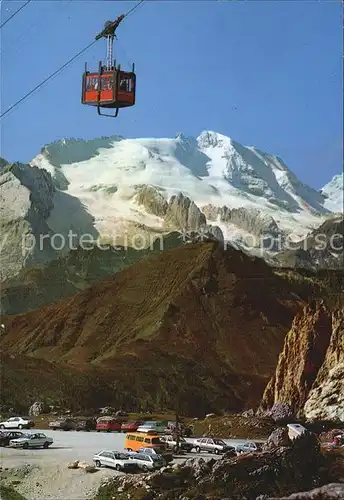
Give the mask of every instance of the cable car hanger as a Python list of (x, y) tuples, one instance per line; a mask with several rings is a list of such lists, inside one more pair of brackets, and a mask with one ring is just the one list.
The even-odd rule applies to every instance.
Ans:
[[(95, 41), (105, 37), (107, 44), (105, 65), (100, 61), (97, 73), (88, 71), (86, 62), (82, 80), (82, 104), (96, 106), (99, 115), (116, 118), (120, 108), (135, 106), (136, 82), (135, 67), (133, 63), (131, 71), (122, 71), (120, 65), (116, 66), (116, 60), (113, 59), (114, 50), (113, 49), (115, 37), (117, 40), (116, 30), (121, 22), (126, 16), (123, 14), (113, 21), (107, 21), (102, 31), (96, 35)], [(115, 115), (111, 114), (101, 113), (101, 108), (108, 109), (115, 109)]]

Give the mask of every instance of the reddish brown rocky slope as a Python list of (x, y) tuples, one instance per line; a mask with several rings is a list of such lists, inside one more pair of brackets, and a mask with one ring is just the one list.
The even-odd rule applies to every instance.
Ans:
[(144, 405), (173, 407), (178, 399), (188, 407), (235, 409), (255, 404), (272, 374), (294, 315), (304, 304), (287, 282), (277, 276), (262, 260), (249, 257), (233, 249), (225, 250), (215, 242), (191, 244), (146, 258), (133, 266), (57, 304), (23, 315), (2, 318), (6, 331), (0, 342), (1, 349), (11, 355), (24, 355), (60, 364), (78, 365), (78, 370), (88, 371), (90, 364), (112, 370), (114, 397), (134, 406), (139, 401)]

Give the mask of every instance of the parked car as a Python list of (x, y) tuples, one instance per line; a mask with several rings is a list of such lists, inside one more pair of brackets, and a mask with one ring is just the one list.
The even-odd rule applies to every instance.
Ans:
[(14, 447), (20, 447), (25, 449), (39, 447), (48, 448), (53, 442), (53, 438), (49, 437), (42, 433), (36, 433), (32, 434), (27, 434), (23, 436), (10, 440), (9, 446)]
[[(167, 448), (172, 449), (175, 453), (177, 450), (177, 443), (176, 438), (172, 435), (167, 435), (163, 436), (160, 436), (160, 440), (165, 443), (166, 443)], [(185, 438), (181, 437), (179, 439), (179, 445), (180, 449), (187, 452), (191, 452), (194, 446), (192, 443), (186, 441)]]
[(34, 427), (35, 425), (34, 421), (28, 417), (10, 417), (8, 420), (0, 422), (0, 429), (21, 429), (25, 428), (28, 429)]
[(137, 432), (141, 432), (145, 433), (149, 431), (154, 431), (160, 433), (164, 433), (168, 425), (168, 421), (145, 421), (137, 428)]
[(148, 448), (142, 447), (137, 450), (137, 453), (142, 453), (150, 455), (154, 455), (156, 456), (158, 455), (163, 457), (167, 465), (169, 463), (173, 460), (173, 454), (171, 453), (162, 452), (160, 449), (152, 448)]
[(49, 422), (49, 427), (53, 429), (54, 430), (60, 429), (65, 431), (74, 430), (76, 429), (76, 423), (73, 419), (64, 417), (60, 417), (54, 421)]
[(3, 446), (8, 446), (11, 440), (14, 439), (24, 436), (24, 433), (19, 431), (1, 431), (0, 434), (0, 446), (5, 447)]
[(138, 427), (143, 424), (142, 423), (141, 421), (130, 420), (132, 421), (123, 422), (121, 425), (121, 431), (124, 432), (133, 432), (137, 431)]
[(96, 428), (96, 420), (92, 418), (88, 418), (90, 419), (86, 419), (76, 420), (75, 423), (75, 430), (78, 431), (82, 430), (87, 431), (95, 430)]
[(103, 450), (98, 453), (94, 455), (93, 460), (98, 468), (103, 467), (101, 466), (114, 468), (118, 471), (129, 472), (137, 470), (138, 467), (136, 463), (131, 460), (127, 453), (105, 450)]
[(133, 452), (128, 452), (129, 456), (132, 461), (137, 464), (138, 467), (145, 472), (152, 470), (158, 470), (166, 465), (165, 461), (161, 455), (150, 454)]
[(193, 446), (198, 453), (202, 451), (206, 451), (212, 453), (218, 454), (223, 453), (232, 452), (234, 457), (236, 455), (236, 451), (234, 447), (227, 445), (223, 440), (216, 438), (203, 437), (198, 439), (194, 440)]
[(259, 448), (256, 443), (248, 441), (244, 443), (236, 446), (236, 452), (241, 454), (244, 453), (256, 452), (259, 451)]
[(121, 422), (117, 421), (119, 420), (110, 416), (105, 416), (103, 417), (99, 417), (97, 420), (96, 424), (96, 428), (97, 432), (104, 431), (109, 432), (113, 431), (117, 431), (120, 432), (121, 430)]

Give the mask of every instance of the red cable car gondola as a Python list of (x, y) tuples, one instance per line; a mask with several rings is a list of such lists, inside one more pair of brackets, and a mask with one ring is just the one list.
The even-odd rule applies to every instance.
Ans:
[[(91, 72), (87, 70), (87, 63), (85, 63), (85, 69), (82, 80), (82, 104), (97, 106), (98, 114), (102, 116), (117, 117), (119, 108), (129, 107), (135, 105), (136, 78), (134, 64), (132, 66), (132, 71), (129, 72), (121, 70), (120, 64), (116, 68), (116, 60), (113, 61), (113, 43), (116, 36), (115, 31), (125, 16), (123, 14), (114, 21), (105, 23), (103, 31), (96, 36), (94, 39), (107, 38), (107, 56), (105, 66), (100, 60), (99, 65), (98, 72)], [(115, 115), (107, 114), (101, 114), (100, 108), (111, 109), (116, 109)]]

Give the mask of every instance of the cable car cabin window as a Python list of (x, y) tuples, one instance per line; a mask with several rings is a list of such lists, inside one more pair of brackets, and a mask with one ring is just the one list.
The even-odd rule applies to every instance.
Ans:
[(124, 78), (120, 80), (120, 84), (119, 87), (121, 91), (128, 92), (132, 92), (132, 79), (130, 78)]
[(98, 90), (99, 80), (98, 82), (98, 77), (93, 77), (89, 76), (86, 80), (86, 89), (87, 91), (91, 91)]
[[(99, 82), (99, 76), (93, 77), (88, 76), (86, 80), (86, 91), (96, 91), (98, 90)], [(112, 90), (113, 86), (113, 77), (106, 77), (102, 76), (100, 80), (100, 90)]]
[(112, 90), (113, 86), (113, 77), (102, 77), (101, 80), (101, 90)]

